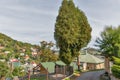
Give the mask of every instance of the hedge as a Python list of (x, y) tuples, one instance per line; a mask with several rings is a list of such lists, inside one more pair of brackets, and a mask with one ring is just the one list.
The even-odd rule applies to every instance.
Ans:
[(113, 65), (111, 71), (112, 69), (112, 73), (115, 77), (120, 79), (120, 66), (116, 65)]
[(115, 57), (111, 57), (113, 58), (113, 61), (115, 65), (119, 65), (120, 67), (120, 58)]

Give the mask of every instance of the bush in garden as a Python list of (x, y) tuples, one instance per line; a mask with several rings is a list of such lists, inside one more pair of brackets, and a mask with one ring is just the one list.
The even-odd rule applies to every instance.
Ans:
[(115, 65), (119, 65), (120, 67), (120, 58), (115, 57), (111, 57), (113, 58), (113, 61)]
[(112, 69), (112, 73), (115, 77), (120, 79), (120, 66), (116, 65), (113, 65), (111, 71)]

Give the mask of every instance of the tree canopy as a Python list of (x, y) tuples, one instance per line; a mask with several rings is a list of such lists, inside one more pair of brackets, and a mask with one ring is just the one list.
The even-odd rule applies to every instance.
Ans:
[(2, 62), (0, 60), (0, 79), (1, 80), (1, 78), (2, 78), (7, 76), (10, 69), (9, 68), (7, 64), (8, 63)]
[(109, 56), (109, 57), (112, 56), (120, 57), (120, 33), (119, 35), (120, 31), (120, 26), (116, 28), (111, 26), (107, 26), (103, 32), (101, 32), (101, 37), (99, 37), (96, 39), (96, 43), (95, 46), (99, 47), (100, 51), (102, 51), (102, 52), (106, 57)]
[(74, 5), (73, 0), (63, 0), (62, 4), (59, 10), (59, 13), (56, 20), (55, 26), (54, 39), (55, 37), (57, 47), (59, 47), (60, 51), (60, 55), (59, 55), (61, 60), (67, 64), (70, 64), (73, 59), (79, 55), (79, 51), (82, 47), (86, 46), (89, 41), (90, 41), (91, 37), (91, 29), (89, 24), (87, 20), (87, 18), (84, 13), (84, 12), (79, 9)]
[(10, 37), (7, 36), (7, 35), (0, 33), (0, 47), (4, 47), (0, 50), (1, 53), (5, 53), (6, 51), (11, 53), (15, 55), (18, 53), (21, 53), (23, 48), (24, 50), (25, 48), (25, 53), (28, 55), (30, 55), (31, 51), (31, 47), (33, 47), (33, 48), (37, 46), (38, 45), (32, 45), (32, 44), (19, 41), (15, 40)]
[(46, 62), (49, 61), (47, 62), (52, 61), (57, 61), (58, 59), (58, 57), (55, 53), (54, 55), (54, 51), (50, 49), (55, 45), (51, 42), (41, 41), (40, 44), (41, 44), (40, 49), (39, 53), (40, 52), (39, 58), (41, 62)]

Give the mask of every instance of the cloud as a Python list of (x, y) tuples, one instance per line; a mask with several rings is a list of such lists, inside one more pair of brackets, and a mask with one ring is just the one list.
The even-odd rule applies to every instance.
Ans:
[[(56, 17), (58, 14), (59, 8), (61, 5), (62, 0), (0, 0), (0, 32), (4, 33), (17, 40), (19, 40), (32, 43), (37, 43), (42, 40), (51, 41), (55, 42), (54, 41), (54, 27), (56, 19)], [(100, 36), (100, 32), (103, 31), (103, 30), (106, 25), (110, 25), (117, 26), (119, 25), (120, 17), (120, 1), (118, 0), (74, 0), (75, 4), (82, 10), (84, 11), (92, 28), (92, 37), (91, 42), (89, 45), (89, 46), (93, 45), (96, 38)]]
[[(5, 1), (1, 2), (0, 4), (4, 4), (2, 5), (0, 5), (0, 32), (4, 33), (13, 38), (14, 39), (24, 41), (26, 42), (37, 43), (42, 40), (50, 41), (54, 41), (53, 38), (53, 34), (55, 18), (54, 15), (57, 14), (57, 9), (55, 12), (54, 9), (50, 10), (39, 7), (38, 8), (34, 5), (35, 7), (28, 5), (24, 5), (20, 3), (18, 3), (18, 0), (14, 1), (16, 2), (7, 1), (9, 2)], [(25, 1), (21, 2), (24, 3), (24, 2)]]
[(99, 1), (93, 0), (80, 0), (76, 2), (79, 2), (77, 3), (79, 8), (83, 10), (86, 14), (88, 18), (91, 17), (95, 19), (96, 19), (100, 20), (104, 22), (104, 24), (109, 24), (114, 25), (118, 24), (119, 19), (120, 20), (119, 16), (120, 17), (119, 13), (120, 15), (119, 7), (120, 9), (120, 0), (118, 3), (118, 0), (104, 0), (106, 1), (102, 0), (97, 0)]
[(100, 36), (101, 31), (103, 31), (106, 25), (111, 25), (116, 26), (120, 25), (120, 17), (119, 13), (120, 15), (120, 9), (119, 11), (120, 7), (120, 1), (118, 0), (74, 0), (76, 4), (80, 9), (84, 11), (88, 19), (88, 21), (90, 24), (92, 28), (92, 38), (90, 44), (89, 42), (89, 46), (93, 46), (94, 42), (95, 44), (95, 39)]

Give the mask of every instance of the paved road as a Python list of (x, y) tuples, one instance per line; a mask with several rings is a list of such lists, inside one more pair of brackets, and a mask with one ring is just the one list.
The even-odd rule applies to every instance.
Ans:
[(82, 75), (78, 78), (76, 79), (79, 80), (99, 80), (99, 76), (105, 72), (106, 71), (102, 70), (100, 71), (96, 71), (88, 72), (81, 74)]

